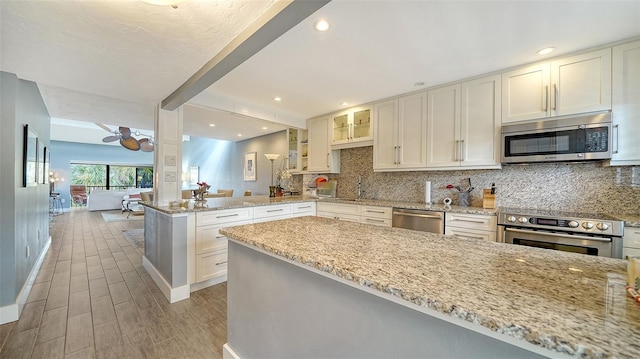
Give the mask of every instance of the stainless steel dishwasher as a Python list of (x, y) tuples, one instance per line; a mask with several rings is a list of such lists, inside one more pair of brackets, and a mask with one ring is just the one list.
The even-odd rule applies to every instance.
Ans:
[(428, 210), (410, 209), (393, 208), (392, 227), (402, 228), (440, 234), (444, 234), (444, 213), (442, 212)]

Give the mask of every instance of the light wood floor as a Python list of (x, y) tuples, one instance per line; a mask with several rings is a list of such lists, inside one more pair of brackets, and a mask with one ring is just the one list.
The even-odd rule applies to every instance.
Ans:
[(226, 283), (221, 284), (192, 293), (190, 299), (171, 304), (166, 299), (142, 266), (141, 253), (122, 236), (123, 229), (143, 228), (143, 220), (105, 222), (99, 212), (89, 212), (84, 208), (74, 208), (69, 212), (53, 218), (50, 231), (52, 242), (19, 321), (0, 326), (0, 358), (222, 358), (222, 346), (226, 341)]

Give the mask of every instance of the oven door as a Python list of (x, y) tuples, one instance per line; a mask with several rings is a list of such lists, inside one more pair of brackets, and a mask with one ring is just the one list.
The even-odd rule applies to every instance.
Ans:
[(514, 244), (576, 253), (615, 258), (622, 258), (622, 248), (620, 239), (615, 237), (596, 237), (577, 235), (546, 231), (536, 230), (536, 231), (505, 227), (504, 232), (504, 242)]

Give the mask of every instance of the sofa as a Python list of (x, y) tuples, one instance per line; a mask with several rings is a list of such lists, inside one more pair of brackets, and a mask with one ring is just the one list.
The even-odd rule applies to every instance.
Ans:
[(146, 188), (130, 188), (126, 190), (93, 190), (89, 195), (87, 199), (87, 210), (92, 211), (106, 210), (123, 209), (123, 198), (132, 194), (140, 194), (140, 192), (152, 191), (154, 189)]

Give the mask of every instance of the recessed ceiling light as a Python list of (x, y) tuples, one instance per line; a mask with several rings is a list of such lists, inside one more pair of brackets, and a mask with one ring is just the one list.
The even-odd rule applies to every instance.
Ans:
[(415, 85), (414, 86), (418, 87), (423, 86), (426, 84), (423, 82), (417, 82), (413, 84)]
[(209, 124), (209, 127), (214, 127), (217, 125), (213, 124)]
[(343, 106), (347, 106), (350, 104), (347, 102), (342, 102), (341, 105)]
[(266, 130), (269, 128), (265, 127), (262, 127), (262, 130)]
[(537, 51), (536, 53), (540, 55), (544, 55), (550, 53), (555, 50), (555, 47), (548, 47)]
[(327, 31), (329, 27), (329, 25), (327, 21), (325, 20), (319, 20), (314, 24), (314, 28), (318, 31)]
[(282, 100), (282, 98), (278, 97), (274, 97), (273, 100), (277, 102), (283, 101)]
[(238, 137), (242, 137), (242, 134), (238, 133), (237, 136)]

